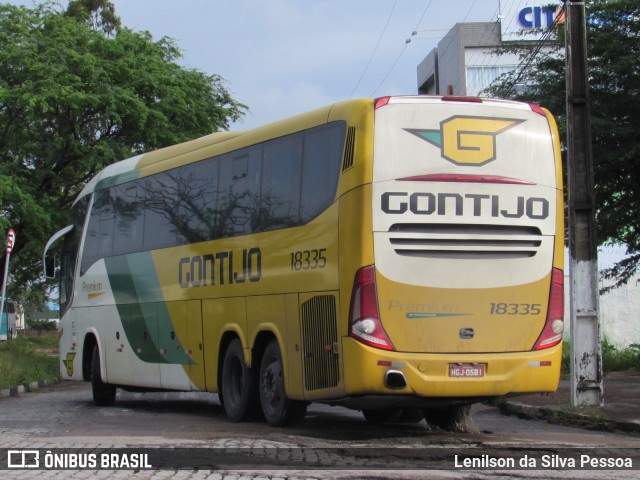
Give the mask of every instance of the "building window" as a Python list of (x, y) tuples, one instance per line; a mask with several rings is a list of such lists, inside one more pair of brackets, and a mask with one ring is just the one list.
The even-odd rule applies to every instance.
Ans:
[(518, 67), (515, 65), (502, 65), (498, 66), (466, 66), (466, 87), (467, 95), (476, 96), (491, 85), (496, 79), (502, 75), (513, 72)]

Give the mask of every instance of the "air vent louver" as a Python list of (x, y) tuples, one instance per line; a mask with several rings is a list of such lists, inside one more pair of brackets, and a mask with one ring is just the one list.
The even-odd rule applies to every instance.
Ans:
[(338, 384), (339, 378), (338, 356), (335, 350), (337, 346), (337, 333), (336, 300), (333, 295), (318, 295), (306, 301), (301, 304), (301, 320), (303, 347), (303, 356), (305, 383), (305, 390), (313, 390), (334, 387)]
[(353, 166), (354, 159), (355, 143), (355, 134), (356, 132), (355, 127), (348, 127), (344, 155), (342, 167), (343, 172)]
[(420, 257), (439, 258), (465, 258), (469, 259), (508, 258), (515, 258), (532, 257), (536, 254), (541, 244), (541, 233), (539, 229), (531, 227), (486, 225), (444, 224), (393, 224), (389, 230), (389, 241), (397, 255)]

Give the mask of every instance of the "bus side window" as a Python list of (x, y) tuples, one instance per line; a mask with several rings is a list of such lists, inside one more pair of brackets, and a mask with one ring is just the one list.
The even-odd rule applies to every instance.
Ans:
[(220, 214), (221, 238), (254, 233), (255, 225), (260, 206), (260, 184), (262, 157), (262, 145), (257, 145), (225, 155), (220, 158), (220, 170), (217, 208)]
[(113, 254), (116, 255), (136, 252), (141, 251), (143, 242), (144, 216), (144, 190), (139, 182), (130, 182), (114, 188), (115, 198), (115, 213), (116, 215), (114, 237)]
[(82, 273), (83, 273), (97, 260), (113, 255), (113, 235), (115, 224), (115, 210), (114, 206), (115, 200), (110, 189), (106, 189), (98, 191), (94, 194), (95, 198), (88, 225), (82, 262)]
[(256, 231), (264, 231), (300, 225), (299, 211), (300, 207), (300, 182), (302, 166), (303, 134), (294, 134), (265, 143), (263, 162), (263, 170), (260, 203), (260, 214)]
[(199, 242), (218, 238), (218, 225), (219, 221), (217, 203), (218, 176), (219, 162), (217, 158), (212, 158), (180, 168), (182, 172), (179, 180), (181, 201), (179, 207), (180, 224), (183, 236), (188, 243)]
[(45, 277), (49, 279), (53, 279), (57, 276), (55, 275), (56, 263), (56, 256), (52, 249), (45, 254), (44, 263)]
[(301, 209), (302, 222), (307, 223), (331, 205), (335, 197), (337, 186), (344, 140), (345, 126), (344, 122), (336, 122), (328, 125), (309, 130), (305, 133), (304, 158), (302, 176)]
[(177, 211), (178, 197), (177, 184), (177, 169), (154, 175), (144, 179), (145, 203), (143, 250), (149, 250), (169, 247), (177, 245), (177, 234), (175, 226), (175, 218)]

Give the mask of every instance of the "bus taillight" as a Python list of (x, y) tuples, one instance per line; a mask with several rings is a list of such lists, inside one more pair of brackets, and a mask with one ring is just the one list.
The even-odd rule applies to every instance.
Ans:
[(547, 317), (543, 330), (534, 347), (534, 350), (540, 350), (552, 347), (562, 341), (564, 325), (564, 271), (554, 268), (551, 277), (551, 284)]
[(387, 336), (381, 324), (377, 299), (375, 275), (375, 267), (372, 265), (359, 269), (356, 273), (352, 291), (349, 322), (349, 335), (359, 341), (370, 346), (386, 350), (395, 350), (390, 340)]
[(375, 99), (374, 104), (374, 108), (375, 110), (388, 104), (391, 98), (390, 96), (384, 96), (386, 97), (382, 97)]
[(544, 117), (546, 117), (546, 114), (543, 108), (535, 104), (531, 103), (529, 105), (532, 111)]

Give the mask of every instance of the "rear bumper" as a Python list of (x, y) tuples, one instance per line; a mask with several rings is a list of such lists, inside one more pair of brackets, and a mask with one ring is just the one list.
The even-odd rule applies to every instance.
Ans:
[[(427, 399), (447, 398), (452, 399), (481, 399), (508, 395), (539, 392), (553, 392), (558, 388), (561, 360), (562, 344), (542, 351), (492, 354), (471, 353), (459, 354), (426, 354), (395, 352), (387, 352), (366, 346), (349, 337), (344, 337), (342, 343), (343, 349), (344, 383), (345, 393), (349, 396), (388, 395), (417, 397)], [(449, 378), (449, 365), (453, 363), (481, 363), (486, 365), (484, 376), (479, 378)], [(407, 382), (403, 388), (398, 388), (397, 382), (389, 386), (389, 371), (400, 372)], [(392, 377), (396, 380), (400, 377), (394, 373)]]

